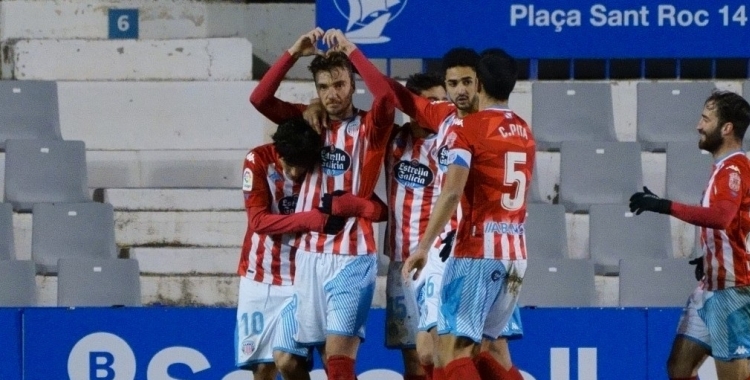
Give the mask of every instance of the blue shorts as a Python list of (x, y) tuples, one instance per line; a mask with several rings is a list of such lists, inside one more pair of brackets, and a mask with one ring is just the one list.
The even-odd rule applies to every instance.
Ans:
[(377, 257), (373, 255), (336, 255), (328, 253), (312, 253), (298, 249), (296, 257), (295, 291), (297, 298), (296, 317), (298, 324), (295, 340), (301, 344), (308, 346), (316, 346), (324, 343), (327, 335), (358, 336), (364, 340), (364, 328), (373, 299), (377, 269)]
[(496, 339), (501, 336), (513, 313), (526, 267), (526, 260), (506, 260), (459, 258), (450, 257), (446, 263), (441, 294), (441, 302), (438, 329), (438, 334), (450, 334), (470, 339), (479, 344), (483, 338)]
[(500, 337), (508, 339), (508, 340), (519, 339), (523, 337), (523, 327), (520, 312), (520, 308), (516, 305), (514, 308), (512, 315), (510, 319), (502, 331)]

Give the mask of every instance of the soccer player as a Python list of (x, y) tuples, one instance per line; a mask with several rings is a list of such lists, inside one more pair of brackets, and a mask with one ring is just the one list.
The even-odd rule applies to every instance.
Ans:
[[(386, 251), (390, 259), (386, 288), (387, 303), (386, 314), (386, 348), (401, 349), (405, 367), (404, 380), (419, 380), (432, 375), (433, 355), (432, 338), (428, 332), (418, 330), (420, 314), (416, 291), (423, 285), (418, 281), (404, 280), (401, 275), (403, 262), (415, 248), (427, 222), (433, 205), (439, 193), (436, 153), (439, 146), (437, 134), (412, 122), (395, 130), (387, 151), (385, 160), (386, 180), (389, 207)], [(407, 79), (406, 86), (411, 92), (430, 101), (446, 101), (447, 97), (442, 77), (432, 74), (414, 74)]]
[[(471, 48), (453, 48), (444, 55), (442, 64), (444, 72), (447, 94), (451, 102), (432, 102), (415, 95), (395, 81), (390, 81), (399, 108), (426, 128), (436, 132), (437, 151), (430, 157), (438, 161), (435, 181), (438, 186), (432, 189), (432, 204), (437, 201), (447, 168), (448, 147), (445, 140), (448, 129), (462, 126), (462, 118), (477, 111), (478, 104), (476, 66), (480, 56)], [(449, 234), (457, 227), (460, 212), (460, 208), (443, 231), (427, 258), (426, 265), (421, 274), (421, 296), (419, 330), (429, 332), (434, 340), (432, 345), (418, 338), (417, 349), (422, 364), (428, 376), (432, 374), (438, 380), (444, 378), (443, 365), (434, 350), (439, 344), (436, 328), (439, 314), (441, 285), (445, 266), (444, 262), (451, 249), (450, 244), (441, 244), (452, 241)], [(502, 358), (501, 363), (509, 367), (512, 365), (506, 339), (521, 337), (523, 332), (518, 308), (513, 312), (513, 318), (499, 339), (487, 340), (482, 344), (482, 351), (490, 351), (497, 357)], [(420, 222), (420, 233), (424, 233), (426, 226), (426, 219)], [(417, 241), (423, 236), (419, 234)]]
[[(742, 142), (750, 120), (750, 106), (746, 100), (733, 92), (715, 91), (706, 99), (697, 128), (700, 137), (698, 147), (711, 153), (716, 161), (700, 206), (692, 206), (660, 198), (644, 187), (644, 191), (635, 193), (630, 199), (630, 211), (639, 214), (646, 210), (670, 215), (700, 227), (700, 242), (703, 253), (702, 261), (698, 263), (697, 277), (702, 277), (681, 316), (667, 365), (668, 375), (671, 380), (697, 380), (697, 370), (708, 355), (716, 359), (716, 369), (719, 380), (750, 380), (749, 360), (750, 354), (750, 260), (747, 238), (750, 234), (750, 162), (742, 150)], [(701, 276), (701, 266), (705, 275)]]
[(403, 276), (410, 277), (412, 269), (421, 269), (434, 242), (461, 202), (462, 215), (456, 234), (454, 252), (445, 264), (438, 329), (440, 336), (439, 354), (447, 379), (523, 379), (516, 367), (501, 364), (502, 358), (491, 350), (473, 354), (484, 338), (498, 339), (513, 313), (526, 266), (524, 235), (527, 187), (530, 183), (535, 155), (535, 142), (528, 124), (508, 108), (508, 98), (516, 83), (517, 69), (514, 59), (500, 49), (491, 49), (483, 52), (476, 66), (478, 105), (479, 112), (464, 117), (462, 128), (451, 128), (446, 137), (446, 143), (450, 150), (447, 161), (448, 169), (441, 193), (418, 248), (403, 266)]
[(248, 218), (248, 226), (242, 247), (238, 271), (240, 276), (235, 341), (237, 367), (253, 371), (255, 380), (275, 380), (278, 367), (286, 379), (309, 379), (306, 361), (309, 349), (293, 342), (294, 325), (293, 314), (288, 311), (293, 306), (294, 291), (292, 286), (294, 279), (296, 249), (287, 244), (294, 233), (309, 230), (334, 233), (343, 229), (345, 221), (342, 217), (329, 216), (316, 209), (305, 212), (294, 213), (301, 184), (307, 172), (319, 162), (322, 143), (318, 134), (303, 119), (291, 119), (280, 124), (272, 137), (273, 143), (256, 147), (249, 152), (244, 161), (242, 185)]
[[(330, 127), (323, 132), (322, 163), (320, 169), (309, 172), (300, 190), (296, 212), (309, 211), (325, 205), (323, 200), (335, 198), (333, 192), (342, 191), (367, 200), (373, 193), (380, 171), (388, 138), (392, 129), (395, 110), (389, 85), (377, 69), (341, 31), (334, 29), (324, 33), (319, 27), (303, 36), (274, 64), (252, 93), (250, 101), (263, 114), (273, 121), (292, 116), (300, 116), (306, 106), (293, 104), (277, 99), (274, 95), (284, 75), (298, 57), (317, 53), (316, 43), (321, 40), (333, 49), (326, 54), (316, 56), (310, 65), (317, 93), (328, 115)], [(296, 284), (297, 303), (296, 314), (298, 327), (295, 339), (306, 346), (325, 346), (325, 360), (329, 379), (353, 380), (355, 360), (373, 296), (377, 266), (376, 247), (371, 220), (361, 217), (347, 218), (344, 230), (337, 234), (310, 232), (299, 235), (292, 243), (298, 250)], [(352, 104), (354, 67), (358, 71), (375, 97), (370, 112), (355, 110)]]

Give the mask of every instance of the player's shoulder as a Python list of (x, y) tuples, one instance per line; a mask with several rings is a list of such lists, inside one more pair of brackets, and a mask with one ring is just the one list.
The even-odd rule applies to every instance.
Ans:
[(269, 143), (256, 147), (252, 149), (246, 154), (244, 162), (246, 166), (262, 166), (270, 163), (274, 161), (277, 154), (275, 148), (273, 144)]

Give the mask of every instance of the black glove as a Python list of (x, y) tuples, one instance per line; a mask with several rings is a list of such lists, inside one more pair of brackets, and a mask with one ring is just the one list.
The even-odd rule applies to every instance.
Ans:
[(332, 206), (333, 208), (333, 197), (339, 196), (345, 194), (346, 192), (342, 190), (337, 190), (332, 193), (325, 193), (322, 198), (321, 207), (319, 207), (320, 211), (327, 214), (333, 214)]
[(342, 231), (346, 225), (346, 218), (339, 216), (328, 215), (325, 226), (323, 226), (323, 233), (326, 234), (335, 235)]
[(700, 281), (704, 276), (705, 272), (704, 271), (704, 264), (703, 257), (700, 257), (689, 261), (690, 264), (695, 265), (694, 272), (696, 280)]
[(439, 254), (439, 256), (443, 263), (449, 258), (455, 236), (456, 230), (451, 230), (446, 236), (443, 240), (444, 245)]
[(629, 207), (631, 212), (635, 212), (636, 215), (640, 215), (644, 211), (651, 211), (663, 214), (670, 214), (670, 212), (672, 201), (660, 198), (649, 190), (645, 185), (643, 188), (644, 192), (637, 192), (630, 197)]

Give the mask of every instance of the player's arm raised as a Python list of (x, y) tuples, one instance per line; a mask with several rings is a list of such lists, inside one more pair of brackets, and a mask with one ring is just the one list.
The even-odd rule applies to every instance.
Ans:
[(275, 123), (280, 123), (284, 120), (296, 116), (300, 116), (305, 106), (286, 102), (276, 97), (275, 94), (279, 87), (284, 77), (294, 64), (299, 57), (313, 55), (318, 53), (316, 44), (323, 35), (323, 29), (316, 28), (311, 31), (299, 37), (297, 41), (274, 63), (266, 74), (262, 77), (257, 86), (250, 95), (250, 102), (259, 112)]

